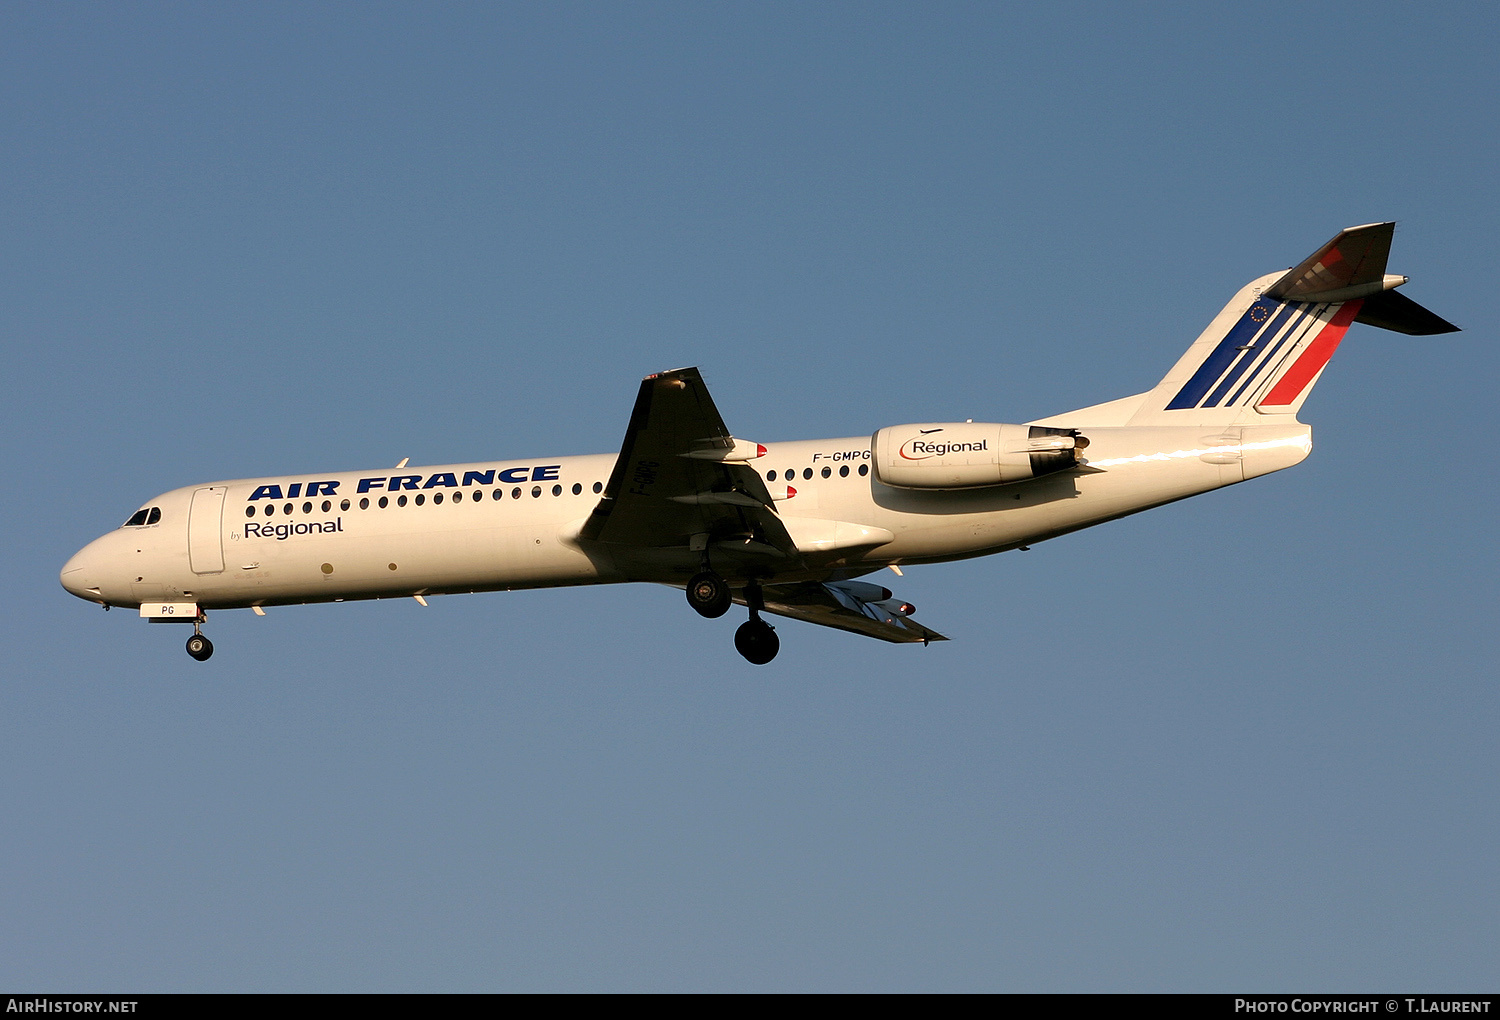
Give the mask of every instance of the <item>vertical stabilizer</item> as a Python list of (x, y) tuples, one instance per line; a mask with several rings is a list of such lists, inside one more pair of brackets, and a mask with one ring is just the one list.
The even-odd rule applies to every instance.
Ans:
[(1385, 273), (1394, 223), (1377, 223), (1346, 229), (1293, 269), (1257, 279), (1241, 290), (1145, 399), (1130, 421), (1132, 425), (1224, 425), (1292, 421), (1353, 322), (1362, 322), (1401, 332), (1428, 334), (1458, 329), (1395, 291), (1407, 278)]

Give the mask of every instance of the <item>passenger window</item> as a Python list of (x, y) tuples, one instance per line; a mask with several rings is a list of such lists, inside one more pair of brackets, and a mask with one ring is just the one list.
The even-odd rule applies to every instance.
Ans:
[(806, 480), (810, 480), (813, 476), (813, 471), (810, 467), (804, 469), (803, 474), (803, 478)]
[(492, 494), (492, 498), (497, 501), (503, 499), (503, 491), (500, 489), (495, 489)]
[(831, 477), (832, 473), (831, 467), (826, 466), (821, 469), (821, 476), (826, 479)]
[(517, 499), (521, 498), (522, 494), (522, 490), (519, 486), (512, 489), (512, 498)]
[(378, 506), (382, 509), (387, 508), (389, 504), (389, 500), (387, 496), (381, 496), (378, 502)]
[(603, 483), (597, 481), (593, 483), (592, 490), (595, 494), (601, 493), (603, 488)]
[(425, 494), (419, 493), (415, 498), (415, 505), (420, 506), (424, 505), (426, 499)]
[(294, 510), (294, 505), (289, 502), (284, 505), (283, 509), (283, 513), (287, 515), (291, 515)]
[(869, 468), (867, 464), (861, 464), (858, 469), (858, 474), (863, 477), (868, 474)]
[(350, 502), (347, 498), (341, 501), (341, 510), (346, 511), (350, 510)]
[(442, 492), (434, 493), (433, 500), (434, 505), (439, 505), (443, 502), (444, 496)]
[(582, 485), (579, 483), (574, 483), (572, 487), (572, 494), (577, 495), (581, 494), (582, 490)]
[(539, 498), (542, 494), (542, 488), (539, 486), (534, 486), (532, 489), (532, 494), (533, 498)]
[(462, 501), (463, 494), (462, 491), (457, 491), (453, 493), (453, 502), (457, 503)]
[(247, 505), (246, 510), (246, 517), (253, 517), (256, 511), (254, 505)]
[(766, 476), (768, 481), (776, 482), (777, 476), (777, 471), (773, 469), (774, 470), (769, 471)]
[(407, 495), (402, 494), (397, 497), (397, 507), (404, 507), (407, 503)]
[(561, 495), (563, 490), (561, 484), (552, 486), (552, 493), (555, 497)]
[(330, 500), (324, 500), (321, 505), (322, 512), (326, 513), (331, 510), (332, 504)]
[(368, 497), (365, 497), (360, 500), (359, 506), (361, 510), (366, 510), (369, 506), (369, 501)]
[(847, 464), (840, 466), (839, 471), (840, 477), (848, 478), (849, 472), (849, 468)]
[(302, 513), (307, 514), (311, 514), (313, 508), (313, 504), (309, 501), (303, 503)]
[(268, 504), (264, 508), (265, 515), (269, 517), (270, 516), (274, 515), (275, 509), (274, 504)]

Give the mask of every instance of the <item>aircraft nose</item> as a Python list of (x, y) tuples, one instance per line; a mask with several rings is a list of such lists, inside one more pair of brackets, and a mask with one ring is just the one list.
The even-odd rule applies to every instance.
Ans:
[(102, 601), (99, 572), (99, 555), (97, 541), (83, 548), (67, 561), (60, 573), (60, 582), (67, 591), (76, 596), (91, 601), (98, 602)]

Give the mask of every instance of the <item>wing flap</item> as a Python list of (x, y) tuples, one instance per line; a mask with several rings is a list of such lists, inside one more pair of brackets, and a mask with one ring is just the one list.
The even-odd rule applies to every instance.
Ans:
[[(874, 588), (854, 582), (845, 587), (839, 583), (804, 582), (795, 584), (769, 585), (763, 588), (764, 610), (777, 615), (872, 637), (894, 643), (927, 643), (948, 640), (945, 636), (893, 611), (886, 603), (890, 599), (878, 600), (862, 598), (858, 588)], [(741, 596), (735, 601), (745, 604)]]

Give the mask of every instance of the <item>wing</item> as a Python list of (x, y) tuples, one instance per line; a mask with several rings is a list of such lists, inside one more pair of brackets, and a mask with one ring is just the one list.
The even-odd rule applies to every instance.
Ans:
[[(764, 610), (778, 615), (861, 634), (896, 643), (946, 641), (946, 637), (910, 619), (911, 605), (892, 598), (889, 591), (873, 584), (848, 581), (824, 583), (813, 582), (779, 585), (768, 585), (763, 588)], [(735, 600), (744, 603), (742, 596)]]
[[(602, 498), (580, 531), (580, 540), (607, 546), (616, 560), (634, 566), (643, 578), (672, 582), (685, 565), (694, 570), (698, 555), (711, 547), (716, 565), (725, 558), (774, 560), (777, 569), (802, 567), (802, 557), (758, 471), (749, 465), (764, 449), (735, 439), (727, 429), (697, 369), (688, 368), (652, 375), (643, 380), (619, 455)], [(930, 642), (947, 638), (907, 618), (912, 609), (881, 586), (856, 581), (808, 582), (764, 585), (762, 606), (766, 612), (895, 642)], [(792, 521), (811, 547), (877, 544), (892, 537), (879, 529), (826, 521)], [(746, 603), (742, 589), (735, 601)]]
[(738, 441), (729, 433), (696, 367), (656, 374), (643, 380), (618, 458), (602, 498), (579, 533), (583, 540), (608, 544), (624, 559), (651, 550), (701, 551), (711, 545), (744, 557), (796, 558), (797, 548), (775, 511), (773, 498), (757, 471), (746, 463), (764, 452), (758, 445)]

